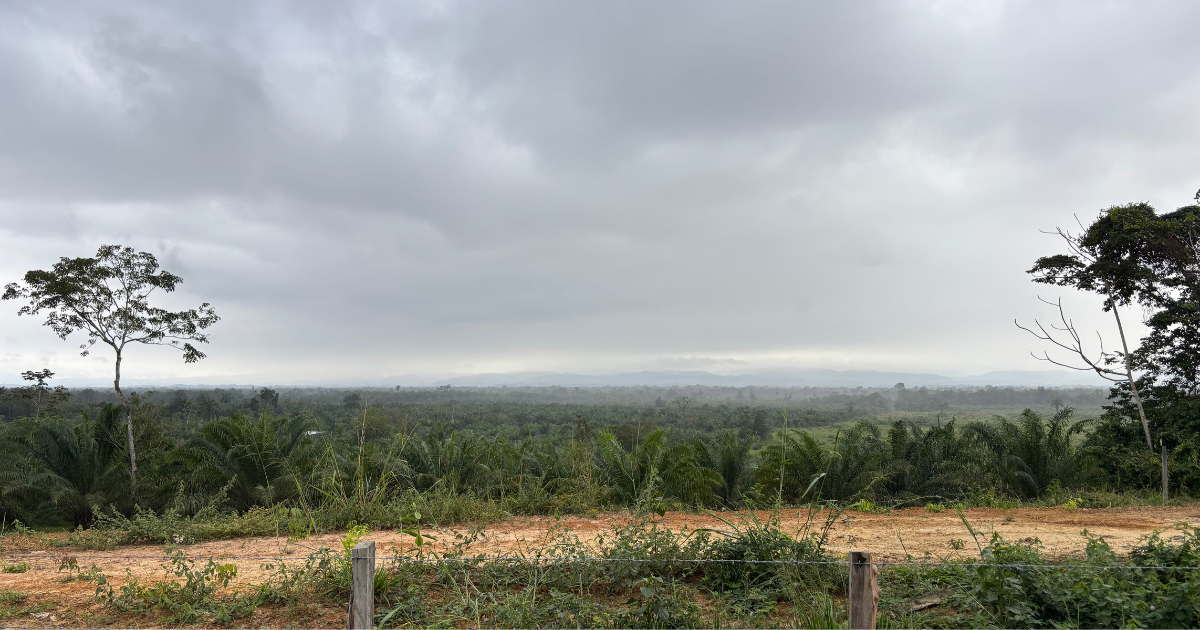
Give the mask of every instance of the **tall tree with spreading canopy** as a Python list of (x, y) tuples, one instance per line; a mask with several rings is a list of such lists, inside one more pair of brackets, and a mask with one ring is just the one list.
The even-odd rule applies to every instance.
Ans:
[[(1058, 303), (1061, 324), (1048, 329), (1038, 324), (1034, 334), (1076, 354), (1092, 371), (1118, 384), (1118, 396), (1129, 395), (1136, 405), (1148, 447), (1154, 449), (1144, 403), (1144, 388), (1161, 403), (1167, 398), (1193, 399), (1200, 395), (1200, 193), (1196, 194), (1197, 203), (1160, 216), (1149, 204), (1136, 203), (1108, 208), (1078, 234), (1057, 230), (1068, 246), (1069, 253), (1039, 258), (1030, 272), (1036, 282), (1069, 287), (1097, 294), (1103, 299), (1103, 310), (1114, 313), (1122, 349), (1109, 353), (1101, 346), (1098, 355), (1084, 352), (1082, 339)], [(1149, 334), (1131, 350), (1118, 309), (1135, 303), (1142, 308)]]
[(1197, 203), (1160, 216), (1146, 231), (1145, 263), (1152, 271), (1157, 283), (1145, 303), (1149, 312), (1146, 322), (1150, 330), (1135, 358), (1147, 375), (1177, 395), (1194, 398), (1200, 395), (1200, 191), (1194, 199)]
[(214, 308), (207, 302), (197, 308), (179, 311), (169, 311), (150, 305), (150, 296), (156, 291), (173, 292), (183, 279), (160, 268), (158, 262), (152, 254), (117, 245), (102, 245), (92, 258), (62, 258), (49, 270), (32, 270), (26, 273), (22, 282), (7, 284), (2, 300), (27, 300), (27, 304), (20, 308), (18, 315), (36, 315), (46, 312), (46, 324), (63, 340), (76, 331), (87, 333), (87, 341), (80, 346), (82, 356), (88, 356), (96, 342), (103, 342), (115, 351), (114, 387), (126, 416), (127, 445), (130, 464), (131, 493), (136, 497), (137, 483), (137, 461), (132, 409), (120, 387), (122, 360), (129, 344), (166, 345), (181, 351), (185, 363), (193, 363), (205, 357), (192, 343), (208, 343), (208, 335), (202, 332), (219, 320)]
[(1065, 286), (1097, 294), (1103, 299), (1103, 311), (1113, 313), (1122, 349), (1111, 352), (1105, 350), (1101, 338), (1098, 354), (1089, 354), (1079, 333), (1062, 308), (1061, 301), (1049, 303), (1057, 307), (1061, 324), (1048, 329), (1036, 321), (1037, 331), (1018, 325), (1036, 336), (1076, 355), (1087, 367), (1058, 362), (1045, 353), (1039, 358), (1065, 367), (1092, 371), (1109, 381), (1128, 386), (1136, 405), (1148, 448), (1153, 449), (1149, 423), (1134, 373), (1135, 359), (1129, 347), (1119, 309), (1135, 302), (1145, 303), (1151, 299), (1158, 287), (1156, 274), (1146, 263), (1149, 245), (1146, 236), (1157, 220), (1154, 209), (1143, 202), (1108, 208), (1089, 226), (1077, 235), (1061, 228), (1055, 231), (1067, 245), (1069, 253), (1039, 258), (1029, 272), (1037, 283)]

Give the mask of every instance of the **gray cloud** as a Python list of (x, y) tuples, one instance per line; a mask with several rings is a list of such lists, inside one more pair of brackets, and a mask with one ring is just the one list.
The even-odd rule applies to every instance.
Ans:
[[(1042, 315), (1023, 269), (1057, 244), (1037, 233), (1114, 203), (1146, 199), (1166, 210), (1186, 202), (1199, 184), (1200, 41), (1193, 34), (1200, 7), (1183, 1), (1130, 5), (1094, 3), (553, 3), (123, 3), (87, 6), (53, 2), (0, 5), (0, 272), (6, 279), (114, 241), (152, 251), (187, 282), (173, 301), (213, 301), (224, 315), (206, 363), (187, 368), (150, 349), (130, 368), (150, 375), (319, 379), (422, 372), (815, 366), (963, 372), (1036, 367), (1011, 319)], [(65, 373), (103, 374), (103, 358), (81, 360), (47, 331), (9, 312), (0, 336), (0, 370), (13, 373), (47, 364)], [(1072, 303), (1088, 325), (1105, 326), (1081, 297)]]

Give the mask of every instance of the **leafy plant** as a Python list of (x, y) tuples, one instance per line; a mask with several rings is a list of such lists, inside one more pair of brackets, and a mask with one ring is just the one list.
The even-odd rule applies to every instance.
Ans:
[(886, 507), (879, 506), (866, 499), (860, 499), (860, 500), (847, 506), (846, 510), (868, 513), (884, 513), (888, 511)]
[(162, 610), (168, 613), (170, 623), (179, 625), (193, 623), (202, 618), (225, 624), (236, 618), (247, 616), (257, 607), (258, 601), (235, 591), (221, 597), (218, 592), (227, 588), (237, 573), (237, 565), (218, 562), (211, 557), (201, 569), (195, 568), (195, 561), (176, 550), (164, 566), (168, 579), (143, 585), (127, 571), (127, 578), (117, 591), (105, 576), (99, 575), (95, 598), (99, 603), (124, 611)]
[(698, 606), (688, 598), (681, 597), (676, 584), (666, 584), (663, 579), (654, 576), (648, 576), (632, 584), (637, 592), (626, 603), (630, 608), (617, 616), (618, 627), (635, 628), (701, 628)]
[(1110, 568), (1122, 561), (1103, 539), (1087, 534), (1086, 559), (1081, 562), (1056, 562), (1042, 555), (1039, 543), (1009, 543), (995, 533), (985, 551), (985, 559), (1004, 566), (980, 566), (973, 586), (974, 594), (1004, 627), (1193, 627), (1200, 622), (1200, 575), (1184, 567), (1195, 567), (1200, 560), (1200, 528), (1180, 528), (1175, 536), (1165, 539), (1157, 533), (1147, 537), (1130, 553), (1127, 568)]

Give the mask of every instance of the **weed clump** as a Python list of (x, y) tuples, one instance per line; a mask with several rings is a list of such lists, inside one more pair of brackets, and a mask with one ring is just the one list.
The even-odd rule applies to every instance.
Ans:
[(227, 624), (236, 618), (243, 618), (252, 613), (259, 603), (256, 598), (245, 596), (235, 591), (220, 594), (237, 574), (237, 565), (218, 562), (211, 558), (199, 570), (195, 566), (195, 561), (176, 550), (164, 566), (168, 579), (144, 585), (127, 571), (127, 577), (124, 583), (115, 589), (104, 574), (97, 575), (96, 600), (102, 604), (126, 612), (162, 611), (168, 615), (168, 623), (175, 625), (191, 624), (201, 619), (211, 619), (218, 624)]
[(1002, 626), (1009, 627), (1195, 627), (1200, 623), (1200, 573), (1190, 569), (1200, 565), (1200, 528), (1180, 527), (1174, 535), (1164, 538), (1159, 532), (1147, 537), (1142, 544), (1132, 550), (1125, 565), (1102, 538), (1087, 533), (1086, 558), (1082, 561), (1055, 562), (1045, 557), (1037, 540), (1030, 543), (1008, 542), (995, 533), (984, 553), (985, 560), (998, 564), (1019, 566), (980, 566), (973, 582), (973, 593)]
[(28, 599), (28, 594), (20, 591), (7, 590), (0, 590), (0, 619), (23, 616), (27, 614), (38, 613), (53, 607), (53, 604), (45, 603), (38, 605), (27, 605), (23, 606)]

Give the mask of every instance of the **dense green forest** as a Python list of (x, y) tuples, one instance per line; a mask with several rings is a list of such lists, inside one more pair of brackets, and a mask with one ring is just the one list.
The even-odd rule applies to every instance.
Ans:
[[(1075, 408), (1101, 410), (1108, 394), (1098, 389), (998, 388), (738, 388), (434, 388), (424, 389), (246, 388), (154, 390), (131, 396), (141, 478), (136, 497), (130, 493), (122, 408), (111, 391), (53, 389), (48, 378), (0, 393), (0, 518), (48, 525), (89, 525), (98, 509), (130, 514), (139, 509), (196, 511), (206, 506), (235, 511), (284, 506), (329, 512), (330, 527), (354, 520), (394, 520), (421, 494), (481, 501), (507, 513), (551, 513), (627, 508), (645, 500), (683, 508), (726, 508), (827, 499), (913, 505), (980, 495), (1036, 499), (1051, 489), (1144, 490), (1158, 483), (1152, 460), (1113, 469), (1102, 464), (1104, 418), (1081, 419)], [(1193, 479), (1179, 462), (1178, 491), (1187, 491)], [(998, 407), (1010, 415), (981, 420)]]

